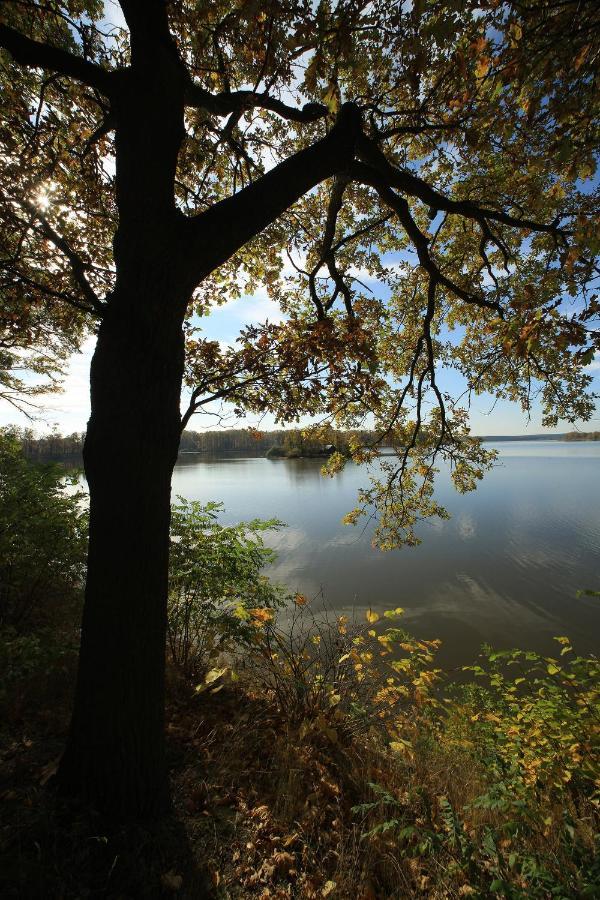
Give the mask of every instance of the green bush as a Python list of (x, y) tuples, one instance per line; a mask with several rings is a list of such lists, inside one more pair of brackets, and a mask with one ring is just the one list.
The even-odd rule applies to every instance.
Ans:
[(478, 664), (465, 667), (476, 679), (466, 684), (449, 683), (438, 693), (438, 703), (413, 708), (409, 719), (399, 726), (409, 738), (405, 752), (397, 757), (397, 768), (385, 784), (371, 784), (372, 799), (353, 808), (362, 819), (363, 839), (376, 842), (388, 841), (399, 858), (419, 859), (427, 880), (436, 881), (440, 896), (506, 897), (522, 900), (551, 897), (569, 898), (599, 896), (598, 819), (600, 808), (600, 660), (576, 656), (567, 637), (557, 637), (560, 652), (555, 658), (524, 650), (495, 651), (485, 646)]
[(53, 674), (59, 674), (75, 658), (80, 606), (84, 576), (87, 539), (87, 512), (82, 502), (85, 495), (74, 489), (77, 480), (55, 464), (35, 464), (24, 458), (18, 439), (8, 430), (0, 431), (0, 701), (8, 718), (19, 716), (24, 700), (33, 693), (38, 697), (54, 683)]
[(180, 497), (172, 509), (168, 625), (168, 647), (173, 661), (188, 675), (197, 675), (212, 661), (235, 647), (247, 644), (256, 633), (255, 622), (270, 616), (272, 610), (283, 604), (285, 597), (281, 590), (262, 574), (263, 567), (275, 559), (275, 553), (264, 544), (263, 534), (282, 525), (276, 520), (262, 521), (258, 519), (229, 526), (220, 525), (216, 518), (223, 510), (222, 504), (212, 502), (204, 505), (196, 501), (187, 501)]
[(78, 596), (84, 579), (87, 538), (87, 514), (82, 505), (83, 493), (67, 488), (76, 484), (76, 477), (67, 475), (57, 464), (34, 464), (26, 460), (16, 439), (8, 430), (0, 433), (0, 627), (14, 628), (19, 634), (53, 622), (58, 607), (64, 608), (66, 603)]

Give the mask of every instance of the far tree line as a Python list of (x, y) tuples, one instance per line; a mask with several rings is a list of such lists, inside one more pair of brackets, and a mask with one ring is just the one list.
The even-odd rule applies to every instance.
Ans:
[[(377, 436), (374, 431), (347, 431), (328, 429), (326, 438), (310, 439), (302, 429), (284, 429), (269, 431), (259, 431), (252, 429), (229, 429), (219, 431), (199, 432), (186, 429), (182, 434), (179, 452), (194, 452), (217, 453), (231, 451), (247, 451), (265, 455), (272, 448), (297, 449), (302, 452), (309, 447), (313, 450), (316, 443), (329, 444), (340, 450), (345, 448), (353, 436), (365, 444), (372, 442)], [(10, 429), (21, 443), (24, 455), (32, 459), (61, 459), (67, 457), (78, 457), (82, 455), (85, 432), (77, 432), (67, 435), (62, 435), (56, 432), (38, 437), (32, 429)]]
[(568, 433), (563, 436), (564, 440), (571, 441), (596, 441), (600, 440), (600, 431), (584, 432), (573, 431)]
[[(339, 450), (344, 450), (352, 438), (358, 438), (363, 446), (376, 442), (377, 432), (370, 430), (352, 431), (330, 429), (325, 440), (312, 438), (302, 429), (283, 429), (268, 431), (259, 431), (246, 428), (204, 432), (187, 430), (182, 433), (180, 452), (193, 452), (216, 453), (232, 451), (246, 451), (258, 454), (266, 453), (273, 448), (280, 448), (287, 451), (297, 450), (302, 454), (307, 450), (315, 450), (317, 444), (329, 444)], [(39, 437), (32, 429), (20, 428), (10, 429), (20, 441), (25, 457), (32, 459), (58, 459), (81, 456), (86, 432), (74, 432), (66, 436), (55, 432)], [(542, 439), (574, 441), (600, 441), (600, 431), (572, 431), (565, 434), (525, 436), (515, 436), (510, 439)]]

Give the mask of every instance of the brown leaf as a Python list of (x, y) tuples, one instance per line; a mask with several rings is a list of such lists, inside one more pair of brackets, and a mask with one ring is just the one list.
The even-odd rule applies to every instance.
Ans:
[(289, 874), (290, 870), (293, 866), (295, 862), (295, 855), (285, 851), (282, 851), (275, 853), (271, 860), (280, 876)]
[(52, 760), (45, 765), (41, 771), (41, 775), (38, 783), (42, 786), (46, 785), (49, 780), (55, 775), (58, 769), (58, 765), (61, 757), (57, 757), (53, 760)]
[(161, 883), (164, 889), (173, 893), (177, 892), (181, 889), (183, 882), (183, 877), (175, 873), (171, 870), (161, 876)]

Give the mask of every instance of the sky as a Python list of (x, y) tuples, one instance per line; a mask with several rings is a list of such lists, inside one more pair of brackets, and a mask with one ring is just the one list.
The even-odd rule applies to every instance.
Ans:
[[(0, 426), (11, 424), (31, 427), (42, 435), (54, 429), (63, 434), (84, 431), (89, 414), (89, 366), (96, 339), (92, 337), (85, 342), (81, 352), (72, 357), (67, 368), (63, 394), (48, 395), (43, 406), (36, 413), (34, 421), (30, 421), (5, 402), (0, 401)], [(574, 430), (570, 423), (560, 423), (556, 428), (544, 429), (541, 425), (541, 409), (535, 405), (529, 422), (517, 404), (504, 401), (494, 402), (494, 397), (483, 395), (473, 399), (470, 413), (472, 433), (478, 435), (517, 435)], [(233, 344), (242, 325), (266, 321), (278, 322), (282, 319), (277, 306), (267, 298), (266, 293), (259, 293), (233, 300), (213, 310), (209, 318), (202, 320), (206, 337)], [(266, 416), (259, 422), (255, 416), (244, 420), (228, 419), (220, 427), (213, 416), (195, 416), (188, 427), (193, 430), (256, 426), (266, 430), (278, 427), (271, 416)], [(440, 382), (449, 393), (461, 393), (462, 387), (457, 374), (445, 372)], [(591, 389), (600, 392), (600, 356), (587, 368), (595, 380)], [(590, 422), (578, 424), (581, 431), (600, 430), (600, 406), (596, 415)], [(309, 425), (307, 418), (300, 424)]]

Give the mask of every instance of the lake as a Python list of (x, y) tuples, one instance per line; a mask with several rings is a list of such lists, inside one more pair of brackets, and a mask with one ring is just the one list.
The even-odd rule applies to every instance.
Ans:
[(385, 553), (371, 547), (372, 530), (341, 525), (341, 517), (355, 506), (357, 489), (368, 481), (363, 467), (350, 466), (333, 480), (320, 475), (322, 459), (279, 460), (231, 455), (217, 458), (199, 454), (182, 454), (173, 477), (173, 494), (191, 499), (224, 501), (224, 523), (257, 517), (281, 519), (288, 526), (267, 539), (278, 554), (278, 561), (267, 570), (271, 578), (311, 598), (317, 608), (325, 604), (338, 614), (370, 608), (376, 611), (402, 606), (404, 627), (421, 637), (442, 639), (441, 664), (450, 667), (471, 661), (484, 641), (500, 647), (526, 647), (549, 653), (557, 652), (552, 636), (569, 635), (578, 653), (600, 652), (600, 598), (577, 597), (578, 588), (600, 589), (600, 442), (509, 441), (496, 444), (501, 456), (475, 492), (461, 496), (452, 489), (447, 473), (440, 473), (436, 497), (453, 514), (450, 521), (426, 523), (421, 527), (422, 545)]

